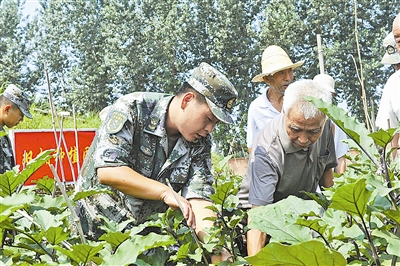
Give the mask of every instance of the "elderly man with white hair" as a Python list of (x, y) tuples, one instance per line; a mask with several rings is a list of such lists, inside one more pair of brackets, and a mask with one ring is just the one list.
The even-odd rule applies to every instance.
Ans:
[[(248, 206), (255, 208), (277, 202), (292, 195), (306, 199), (309, 197), (301, 191), (316, 192), (318, 186), (329, 187), (333, 185), (333, 168), (337, 165), (331, 120), (323, 113), (306, 100), (303, 96), (311, 96), (321, 99), (326, 102), (331, 102), (331, 93), (325, 89), (323, 85), (312, 80), (302, 80), (292, 83), (286, 90), (285, 97), (283, 103), (283, 112), (268, 123), (258, 134), (253, 144), (248, 168), (243, 180), (239, 191), (241, 202), (244, 209)], [(253, 228), (247, 232), (247, 249), (249, 257), (255, 254), (266, 245), (267, 234)]]

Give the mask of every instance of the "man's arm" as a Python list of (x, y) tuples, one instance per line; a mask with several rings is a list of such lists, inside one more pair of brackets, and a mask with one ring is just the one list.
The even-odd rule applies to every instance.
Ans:
[[(249, 203), (252, 204), (252, 209), (269, 204), (273, 202), (274, 194), (279, 177), (276, 169), (273, 165), (273, 162), (265, 148), (261, 146), (257, 146), (256, 150), (254, 150), (254, 161), (249, 165), (251, 174), (249, 193)], [(255, 255), (266, 245), (267, 234), (262, 232), (257, 229), (252, 229), (247, 232), (247, 251), (249, 256)], [(250, 216), (248, 219), (248, 225), (250, 222)]]
[[(265, 246), (266, 242), (267, 234), (257, 229), (252, 229), (248, 231), (246, 235), (247, 239), (247, 248), (248, 256), (252, 256), (256, 254)], [(252, 209), (257, 207), (259, 206), (252, 205)], [(250, 224), (250, 216), (248, 219), (248, 224)]]
[(339, 174), (341, 174), (345, 172), (346, 168), (346, 160), (344, 156), (343, 156), (339, 158), (338, 159), (338, 164), (334, 169), (335, 172)]
[(333, 173), (332, 168), (330, 168), (325, 170), (319, 183), (322, 186), (327, 188), (333, 186), (334, 182), (334, 177)]
[[(211, 206), (212, 202), (207, 201), (203, 199), (193, 198), (194, 199), (189, 199), (189, 201), (195, 214), (196, 222), (196, 232), (200, 240), (204, 243), (204, 238), (206, 234), (203, 230), (205, 228), (209, 228), (213, 227), (213, 222), (209, 220), (204, 220), (205, 218), (210, 217), (214, 217), (217, 215), (211, 210), (206, 208), (207, 206)], [(225, 261), (232, 257), (230, 253), (225, 250), (223, 250), (221, 254), (211, 256), (211, 263), (214, 264), (217, 262)]]
[[(97, 171), (98, 177), (101, 184), (110, 186), (122, 192), (123, 193), (137, 198), (153, 200), (163, 200), (167, 205), (173, 209), (178, 209), (179, 207), (178, 203), (168, 186), (157, 181), (146, 177), (126, 166), (121, 166), (119, 167), (108, 167), (98, 168)], [(177, 194), (184, 212), (183, 214), (189, 227), (196, 228), (196, 223), (194, 213), (190, 204), (185, 198)]]

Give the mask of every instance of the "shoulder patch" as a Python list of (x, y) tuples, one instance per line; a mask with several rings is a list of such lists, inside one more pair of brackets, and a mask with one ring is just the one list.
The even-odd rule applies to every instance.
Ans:
[(110, 117), (106, 125), (106, 132), (109, 134), (114, 134), (120, 131), (124, 125), (128, 118), (126, 114), (119, 111), (113, 111), (110, 115)]

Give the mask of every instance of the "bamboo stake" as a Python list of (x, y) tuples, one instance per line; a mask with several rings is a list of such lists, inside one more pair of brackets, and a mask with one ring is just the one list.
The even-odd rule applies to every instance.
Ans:
[(80, 163), (79, 148), (78, 133), (76, 119), (75, 109), (74, 105), (72, 105), (72, 109), (74, 122), (74, 127), (75, 139), (77, 162), (77, 173), (79, 177), (80, 171)]
[(65, 200), (66, 200), (67, 205), (70, 210), (74, 221), (77, 227), (82, 243), (86, 243), (86, 240), (84, 235), (83, 230), (80, 223), (80, 220), (73, 207), (64, 187), (64, 183), (61, 182), (59, 177), (53, 165), (50, 165), (50, 168), (59, 187)]
[(324, 70), (324, 65), (323, 54), (321, 40), (321, 35), (319, 34), (317, 34), (317, 40), (318, 54), (320, 70), (320, 74), (324, 74), (325, 73)]
[[(69, 154), (68, 147), (64, 136), (63, 129), (63, 122), (65, 117), (68, 116), (69, 116), (69, 112), (60, 112), (59, 115), (62, 116), (62, 121), (60, 129), (60, 143), (61, 141), (63, 145), (66, 152), (67, 159), (71, 170), (71, 174), (73, 179), (74, 187), (76, 184), (76, 178), (74, 168), (72, 162), (72, 160)], [(63, 182), (65, 182), (66, 181), (64, 175), (64, 168), (60, 168), (62, 169), (62, 174)], [(60, 163), (62, 163), (61, 161)]]
[[(59, 160), (60, 164), (61, 175), (63, 183), (65, 182), (65, 177), (63, 164), (61, 154), (61, 149), (63, 134), (62, 135), (63, 129), (63, 120), (64, 118), (62, 117), (60, 125), (59, 141), (58, 142), (59, 145), (57, 147), (57, 154), (56, 158)], [(65, 152), (67, 155), (67, 150)]]
[[(55, 161), (55, 165), (56, 165), (55, 169), (58, 169), (59, 151), (59, 144), (57, 136), (57, 130), (55, 122), (56, 116), (55, 108), (53, 99), (52, 98), (50, 83), (49, 76), (46, 63), (44, 63), (44, 66), (47, 84), (48, 90), (49, 101), (51, 113), (53, 130), (54, 132), (54, 136), (57, 148), (57, 151)], [(55, 197), (55, 191), (56, 187), (53, 188), (52, 197)]]
[[(363, 75), (363, 66), (361, 58), (359, 43), (358, 37), (357, 22), (357, 1), (354, 1), (354, 10), (355, 30), (355, 35), (356, 41), (357, 51), (360, 67), (360, 71), (358, 77), (359, 81), (361, 85), (362, 97), (363, 107), (366, 120), (366, 125), (369, 132), (371, 132), (371, 121), (368, 112), (368, 107), (364, 83), (365, 79)], [(357, 65), (356, 68), (357, 70)]]

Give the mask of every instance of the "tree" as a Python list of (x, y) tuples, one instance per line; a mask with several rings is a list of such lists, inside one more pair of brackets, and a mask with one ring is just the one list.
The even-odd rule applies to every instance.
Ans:
[(33, 45), (30, 39), (31, 37), (31, 27), (27, 17), (23, 17), (22, 12), (22, 7), (25, 1), (5, 0), (0, 2), (0, 58), (0, 84), (14, 83), (23, 88), (33, 91), (33, 87), (37, 84), (38, 76), (37, 70), (31, 63), (32, 58), (34, 58), (34, 54)]
[[(248, 106), (267, 85), (251, 83), (252, 77), (261, 72), (260, 61), (262, 52), (268, 45), (277, 44), (288, 52), (293, 61), (306, 60), (305, 64), (296, 70), (296, 79), (313, 78), (318, 72), (316, 34), (321, 33), (323, 44), (325, 71), (336, 79), (336, 101), (345, 100), (352, 113), (364, 122), (363, 101), (367, 103), (369, 112), (376, 105), (380, 95), (379, 90), (390, 74), (381, 67), (380, 60), (384, 52), (380, 42), (390, 29), (392, 21), (397, 11), (392, 9), (400, 4), (400, 0), (375, 2), (365, 0), (351, 1), (306, 0), (302, 1), (287, 0), (263, 2), (259, 1), (220, 0), (195, 1), (179, 0), (156, 1), (100, 0), (79, 0), (67, 3), (54, 0), (39, 0), (43, 8), (35, 23), (35, 32), (37, 61), (32, 63), (40, 70), (46, 64), (49, 74), (51, 87), (61, 107), (68, 108), (74, 104), (80, 112), (99, 111), (121, 95), (134, 91), (149, 91), (174, 93), (184, 80), (190, 75), (190, 71), (204, 61), (213, 65), (227, 76), (238, 90), (239, 96), (234, 112), (237, 120), (235, 126), (220, 125), (213, 133), (217, 150), (225, 154), (236, 153), (245, 156), (245, 141)], [(365, 99), (362, 91), (362, 83), (365, 88)], [(43, 73), (41, 81), (45, 81)]]

